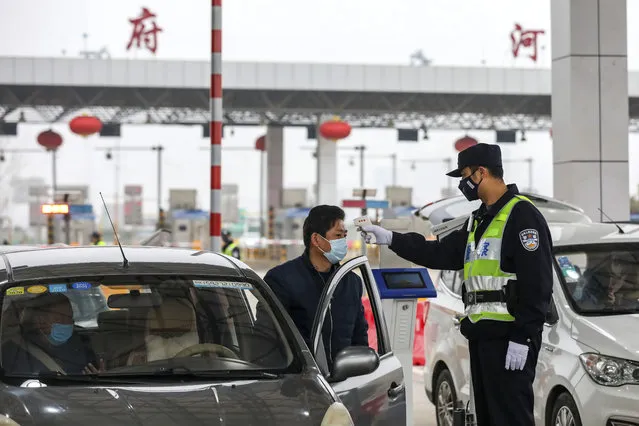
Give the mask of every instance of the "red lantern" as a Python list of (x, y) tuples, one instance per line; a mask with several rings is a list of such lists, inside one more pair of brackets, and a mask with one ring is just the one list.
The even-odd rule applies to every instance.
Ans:
[(48, 151), (56, 150), (58, 148), (62, 145), (62, 137), (57, 133), (51, 130), (47, 130), (40, 133), (37, 138), (37, 142), (42, 146)]
[(82, 116), (76, 117), (69, 122), (69, 126), (72, 132), (85, 137), (99, 132), (102, 128), (102, 123), (97, 117), (84, 115)]
[(333, 121), (326, 121), (320, 125), (319, 130), (321, 136), (327, 139), (334, 140), (343, 139), (349, 136), (351, 131), (351, 127), (348, 123), (338, 120)]
[(266, 149), (266, 145), (265, 136), (261, 136), (256, 140), (255, 145), (255, 149), (259, 151), (265, 151)]
[(478, 141), (474, 138), (466, 135), (455, 142), (454, 146), (457, 151), (460, 152), (468, 148), (477, 144), (478, 144)]

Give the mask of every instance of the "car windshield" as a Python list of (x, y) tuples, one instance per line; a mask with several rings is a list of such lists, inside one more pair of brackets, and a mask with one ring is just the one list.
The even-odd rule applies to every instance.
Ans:
[(556, 250), (555, 258), (560, 271), (565, 292), (576, 312), (585, 315), (606, 315), (639, 313), (639, 247), (635, 244), (612, 245), (604, 244), (599, 244), (567, 249)]
[(291, 350), (290, 333), (285, 332), (269, 304), (259, 291), (259, 285), (250, 281), (204, 277), (143, 275), (59, 280), (11, 284), (2, 289), (2, 308), (0, 320), (1, 366), (5, 376), (37, 378), (52, 375), (76, 376), (89, 375), (96, 377), (123, 375), (192, 374), (211, 373), (232, 375), (263, 372), (277, 373), (287, 371), (293, 364), (296, 354)]

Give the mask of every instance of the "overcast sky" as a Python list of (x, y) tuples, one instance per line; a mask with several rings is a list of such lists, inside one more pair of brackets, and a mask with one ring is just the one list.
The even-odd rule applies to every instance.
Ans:
[[(376, 0), (276, 0), (225, 0), (223, 16), (223, 59), (231, 61), (268, 61), (352, 63), (407, 64), (411, 53), (420, 48), (437, 65), (519, 67), (550, 67), (550, 1), (500, 0), (481, 2), (474, 0), (396, 0), (392, 2)], [(146, 51), (126, 52), (126, 46), (132, 30), (128, 19), (138, 16), (143, 5), (157, 14), (157, 24), (165, 30), (159, 35), (157, 59), (210, 59), (210, 2), (151, 0), (144, 3), (128, 0), (95, 1), (79, 0), (0, 0), (0, 56), (76, 56), (84, 47), (83, 33), (89, 34), (86, 43), (92, 51), (106, 46), (113, 58), (151, 58)], [(208, 209), (209, 155), (199, 148), (209, 143), (200, 137), (199, 129), (163, 126), (123, 126), (121, 145), (151, 145), (161, 143), (166, 146), (164, 170), (164, 198), (168, 197), (168, 188), (197, 188), (201, 208)], [(430, 140), (416, 144), (398, 145), (394, 130), (356, 130), (343, 145), (367, 144), (371, 155), (398, 153), (400, 158), (399, 184), (415, 186), (414, 202), (423, 203), (439, 198), (441, 188), (447, 185), (444, 165), (419, 165), (414, 172), (402, 158), (444, 158), (457, 155), (451, 144), (463, 133), (456, 131), (430, 132)], [(101, 191), (111, 198), (116, 180), (114, 164), (93, 148), (106, 145), (97, 138), (84, 139), (71, 135), (65, 124), (55, 127), (66, 139), (60, 153), (58, 184), (90, 183), (93, 193)], [(502, 148), (506, 159), (534, 158), (533, 187), (543, 194), (552, 195), (552, 142), (547, 132), (528, 133), (528, 142)], [(303, 129), (286, 129), (285, 187), (311, 187), (315, 179), (315, 164), (309, 152), (300, 148), (312, 146)], [(223, 157), (223, 178), (225, 182), (240, 184), (240, 205), (254, 211), (258, 208), (257, 175), (258, 155), (228, 151)], [(121, 162), (120, 184), (143, 184), (145, 189), (145, 211), (152, 212), (156, 205), (156, 163), (151, 153), (127, 153)], [(546, 30), (540, 41), (539, 62), (535, 64), (525, 57), (512, 59), (509, 35), (517, 22), (525, 28)], [(50, 160), (44, 155), (23, 154), (19, 158), (19, 169), (11, 172), (22, 176), (39, 176), (50, 182)], [(366, 163), (366, 184), (381, 189), (391, 181), (391, 160), (372, 159)], [(0, 141), (5, 146), (36, 147), (35, 138), (43, 126), (20, 125), (19, 137)], [(345, 198), (358, 183), (358, 173), (350, 173), (349, 154), (343, 154), (340, 160), (339, 182)], [(224, 144), (249, 146), (264, 132), (264, 128), (239, 128)], [(639, 28), (629, 23), (628, 57), (630, 69), (639, 69)], [(505, 165), (507, 177), (525, 187), (529, 186), (527, 168), (516, 162)], [(639, 179), (635, 135), (630, 135), (631, 191), (635, 192)], [(25, 209), (13, 210), (15, 222), (26, 225)], [(493, 132), (472, 132), (481, 141), (494, 142)], [(629, 2), (628, 17), (638, 16), (639, 2)], [(255, 168), (247, 171), (246, 162), (255, 162)]]

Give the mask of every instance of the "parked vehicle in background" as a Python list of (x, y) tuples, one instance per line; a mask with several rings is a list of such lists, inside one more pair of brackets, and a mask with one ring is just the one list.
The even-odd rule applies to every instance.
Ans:
[[(478, 200), (470, 202), (463, 196), (459, 196), (442, 199), (428, 204), (417, 210), (415, 214), (425, 220), (429, 221), (433, 226), (438, 225), (446, 221), (464, 216), (468, 216), (475, 210), (479, 208), (482, 201)], [(548, 197), (535, 194), (525, 193), (521, 193), (521, 195), (529, 198), (542, 213), (548, 222), (565, 223), (592, 223), (592, 220), (584, 213), (583, 209), (568, 203)]]
[[(639, 425), (639, 314), (639, 225), (620, 225), (622, 230), (613, 224), (578, 223), (574, 224), (549, 224), (553, 237), (555, 267), (553, 297), (544, 330), (534, 386), (535, 402), (535, 421), (537, 426), (574, 426), (591, 425), (626, 426)], [(436, 283), (438, 297), (429, 301), (424, 331), (425, 353), (424, 381), (426, 394), (436, 407), (438, 425), (452, 425), (452, 411), (457, 401), (468, 402), (470, 393), (470, 376), (467, 341), (459, 331), (459, 319), (464, 310), (461, 294), (462, 276), (459, 271), (442, 271)]]

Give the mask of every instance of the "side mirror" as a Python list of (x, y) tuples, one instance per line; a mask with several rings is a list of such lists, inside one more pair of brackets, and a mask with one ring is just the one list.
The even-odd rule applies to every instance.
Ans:
[(380, 362), (379, 357), (376, 351), (369, 347), (363, 346), (352, 346), (341, 350), (336, 356), (333, 365), (332, 373), (328, 379), (331, 382), (339, 382), (349, 378), (369, 374), (375, 371), (378, 367)]

